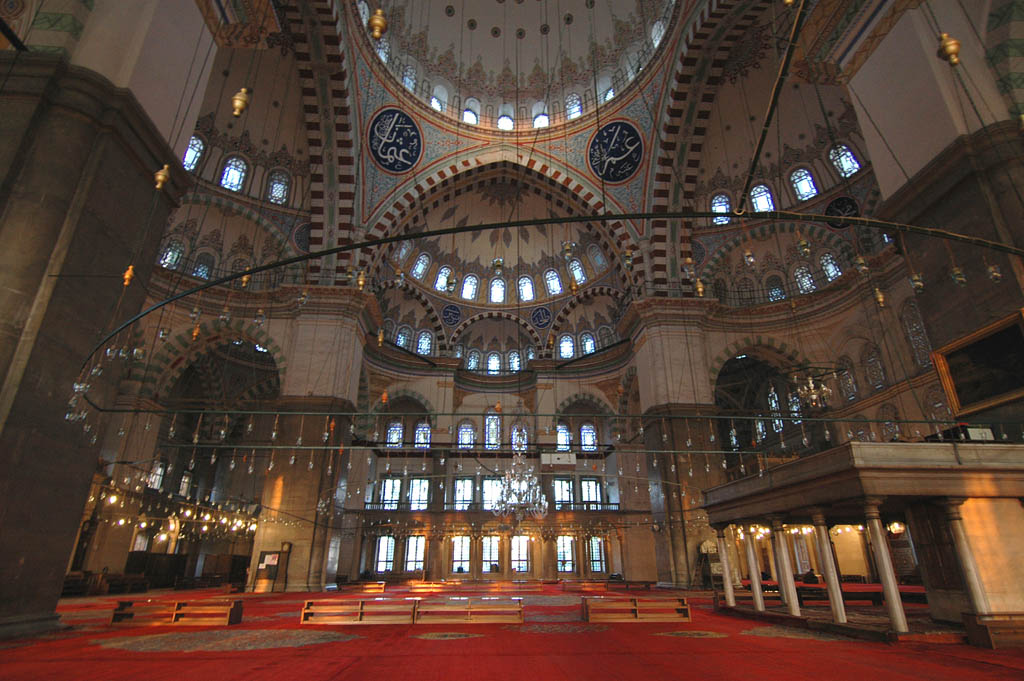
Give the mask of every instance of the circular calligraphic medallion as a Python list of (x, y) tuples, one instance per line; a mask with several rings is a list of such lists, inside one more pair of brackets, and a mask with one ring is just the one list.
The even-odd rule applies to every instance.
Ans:
[(415, 167), (421, 158), (423, 144), (421, 131), (411, 116), (398, 108), (385, 108), (376, 113), (370, 123), (367, 136), (371, 156), (376, 164), (386, 171), (392, 173), (403, 173)]
[(457, 326), (461, 320), (461, 310), (457, 305), (451, 304), (447, 304), (441, 311), (441, 318), (445, 325), (450, 326)]
[(641, 134), (634, 125), (627, 121), (617, 120), (606, 124), (599, 129), (592, 138), (588, 147), (587, 159), (591, 170), (598, 178), (609, 183), (621, 183), (630, 179), (639, 169), (643, 156), (643, 142)]
[(546, 328), (551, 324), (552, 318), (552, 314), (549, 308), (545, 307), (537, 307), (530, 313), (530, 320), (535, 327), (541, 329)]

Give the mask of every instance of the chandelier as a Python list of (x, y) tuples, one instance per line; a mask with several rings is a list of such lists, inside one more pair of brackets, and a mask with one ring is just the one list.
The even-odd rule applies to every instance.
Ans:
[(495, 516), (507, 517), (514, 514), (517, 522), (521, 521), (528, 515), (536, 519), (545, 518), (548, 512), (548, 500), (542, 490), (533, 465), (529, 464), (521, 454), (517, 453), (512, 456), (511, 464), (501, 480), (499, 495), (492, 510)]
[(805, 382), (798, 383), (796, 389), (798, 395), (802, 402), (812, 408), (825, 408), (832, 395), (832, 389), (819, 378), (817, 379), (812, 375), (808, 375)]

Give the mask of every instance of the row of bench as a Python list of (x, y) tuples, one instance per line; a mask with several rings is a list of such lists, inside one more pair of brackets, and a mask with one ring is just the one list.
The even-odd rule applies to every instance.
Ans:
[(146, 625), (225, 626), (239, 624), (242, 620), (243, 608), (241, 599), (231, 601), (205, 601), (198, 603), (180, 602), (151, 602), (119, 601), (117, 608), (112, 613), (110, 624), (115, 625), (121, 624), (137, 626)]
[(686, 598), (618, 598), (584, 597), (582, 601), (583, 619), (588, 622), (615, 622), (660, 621), (691, 622), (691, 614), (689, 605)]
[(309, 600), (305, 602), (299, 623), (321, 625), (382, 624), (447, 623), (523, 623), (523, 609), (521, 599), (466, 598), (434, 602), (417, 599), (381, 599), (350, 601), (338, 600)]

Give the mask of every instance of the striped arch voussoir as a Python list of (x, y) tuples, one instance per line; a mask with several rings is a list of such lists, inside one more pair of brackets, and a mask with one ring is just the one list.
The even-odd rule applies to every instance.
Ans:
[(426, 312), (436, 339), (437, 351), (441, 354), (446, 354), (449, 348), (448, 338), (444, 332), (441, 320), (429, 298), (419, 289), (406, 283), (400, 284), (394, 280), (388, 280), (379, 285), (382, 292), (389, 289), (399, 290), (408, 294), (420, 303), (424, 308)]
[(769, 336), (756, 335), (742, 338), (732, 343), (716, 357), (709, 367), (709, 373), (712, 384), (717, 380), (719, 373), (726, 362), (740, 354), (750, 354), (757, 355), (759, 349), (765, 351), (774, 358), (782, 358), (793, 366), (803, 366), (811, 364), (798, 348), (789, 346), (784, 342)]
[(611, 417), (616, 415), (615, 411), (604, 399), (597, 395), (590, 393), (576, 393), (561, 401), (556, 410), (556, 414), (552, 418), (552, 427), (556, 427), (560, 415), (564, 413), (567, 409), (576, 404), (584, 403), (594, 408), (594, 413), (599, 413)]
[(455, 328), (450, 337), (452, 346), (456, 343), (458, 339), (466, 330), (470, 325), (478, 321), (487, 319), (508, 320), (514, 322), (522, 329), (526, 331), (536, 345), (539, 356), (543, 351), (542, 339), (536, 330), (527, 321), (513, 313), (508, 311), (495, 310), (480, 313), (472, 316), (463, 321)]
[(196, 342), (192, 341), (192, 327), (188, 326), (179, 329), (169, 337), (162, 349), (154, 355), (143, 377), (139, 396), (157, 398), (176, 382), (193, 361), (213, 346), (231, 339), (243, 339), (265, 348), (274, 360), (279, 376), (285, 374), (287, 361), (284, 350), (260, 327), (240, 319), (234, 319), (226, 324), (217, 320), (199, 324), (200, 334)]
[(567, 321), (570, 313), (586, 301), (605, 294), (618, 302), (622, 300), (624, 293), (621, 291), (612, 287), (603, 285), (587, 287), (574, 296), (564, 305), (552, 324), (548, 332), (548, 336), (556, 336), (562, 329)]
[[(389, 391), (389, 402), (403, 397), (407, 397), (418, 401), (426, 410), (429, 416), (436, 413), (433, 404), (425, 396), (418, 392), (403, 388), (392, 391)], [(386, 405), (382, 402), (379, 396), (372, 406), (371, 413), (378, 414), (384, 412)]]
[[(771, 4), (768, 0), (708, 0), (689, 25), (676, 63), (659, 129), (660, 144), (655, 164), (651, 209), (655, 212), (669, 211), (673, 189), (680, 188), (682, 205), (693, 205), (705, 139), (719, 86), (722, 82), (726, 55), (739, 43), (746, 31)], [(678, 271), (670, 271), (668, 220), (652, 220), (652, 252), (653, 290), (666, 296), (671, 281), (679, 276)], [(680, 228), (678, 258), (680, 263), (693, 254), (689, 239), (693, 229), (692, 221), (684, 221)], [(686, 282), (687, 290), (692, 291), (692, 282)]]
[(765, 222), (751, 229), (737, 234), (717, 248), (716, 252), (700, 270), (705, 280), (712, 280), (716, 270), (729, 253), (745, 244), (777, 234), (790, 234), (799, 232), (815, 246), (837, 251), (847, 258), (853, 258), (855, 254), (850, 243), (835, 232), (817, 223), (787, 223)]

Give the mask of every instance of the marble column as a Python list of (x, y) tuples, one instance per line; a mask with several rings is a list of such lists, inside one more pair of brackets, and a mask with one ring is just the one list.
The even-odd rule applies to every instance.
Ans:
[(783, 522), (781, 517), (776, 516), (771, 518), (772, 538), (775, 550), (780, 594), (785, 594), (785, 601), (790, 615), (799, 616), (800, 612), (789, 552), (784, 534)]
[(825, 580), (834, 623), (847, 623), (847, 618), (838, 574), (832, 552), (828, 526), (823, 511), (816, 509), (812, 511), (812, 522), (814, 526), (820, 569)]
[(883, 592), (892, 628), (898, 633), (905, 633), (909, 630), (899, 591), (884, 528), (881, 523), (879, 508), (882, 500), (878, 498), (870, 498), (865, 499), (865, 513), (876, 565), (883, 588)]
[(715, 526), (718, 551), (722, 574), (723, 588), (726, 606), (735, 607), (735, 597), (732, 580), (732, 573), (725, 536), (725, 526)]
[(943, 503), (966, 588), (973, 612), (977, 614), (987, 613), (990, 609), (986, 593), (982, 585), (973, 553), (968, 541), (960, 509), (966, 498), (947, 498)]
[(760, 568), (756, 558), (754, 546), (755, 541), (754, 536), (755, 531), (754, 526), (747, 526), (744, 541), (750, 581), (750, 586), (753, 598), (754, 607), (757, 612), (765, 612), (765, 607), (761, 584)]

